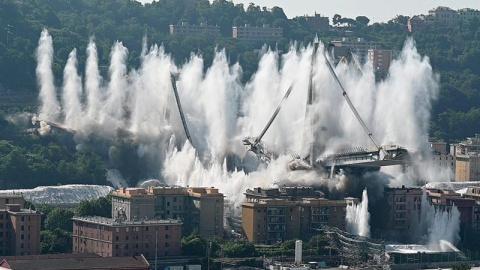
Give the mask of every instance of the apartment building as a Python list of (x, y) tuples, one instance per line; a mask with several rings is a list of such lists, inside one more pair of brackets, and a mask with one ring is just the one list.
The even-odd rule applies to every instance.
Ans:
[(159, 256), (176, 256), (181, 255), (182, 222), (178, 220), (156, 220), (126, 221), (118, 219), (113, 219), (101, 217), (73, 217), (73, 253), (93, 253), (105, 257), (114, 257), (137, 256), (141, 254), (148, 258)]
[(377, 82), (378, 81), (385, 78), (386, 78), (391, 63), (393, 59), (393, 53), (391, 50), (369, 49), (367, 53), (369, 62), (371, 62), (373, 67)]
[(205, 23), (201, 23), (200, 25), (190, 25), (190, 24), (186, 22), (182, 22), (181, 24), (177, 25), (173, 25), (173, 24), (169, 26), (170, 30), (170, 34), (174, 35), (175, 34), (179, 35), (194, 36), (202, 35), (207, 34), (211, 36), (212, 37), (216, 37), (221, 36), (220, 30), (220, 26), (212, 26)]
[(268, 25), (264, 25), (261, 27), (253, 27), (247, 24), (244, 26), (236, 26), (232, 27), (233, 38), (237, 39), (242, 43), (248, 45), (255, 45), (255, 44), (268, 42), (277, 41), (283, 37), (283, 28), (279, 28), (271, 27)]
[(309, 28), (309, 29), (313, 31), (318, 30), (328, 30), (330, 26), (329, 23), (329, 18), (320, 15), (315, 12), (314, 16), (309, 16), (305, 15), (305, 17), (304, 17)]
[(249, 241), (258, 244), (272, 244), (281, 242), (291, 239), (302, 239), (307, 240), (312, 234), (312, 229), (326, 225), (339, 228), (345, 230), (346, 223), (345, 219), (346, 215), (346, 208), (349, 203), (358, 203), (357, 199), (350, 198), (343, 200), (329, 200), (322, 198), (307, 198), (300, 201), (294, 201), (284, 198), (264, 198), (264, 199), (247, 201), (242, 204), (242, 227), (245, 235)]
[(478, 10), (473, 9), (469, 8), (461, 8), (463, 9), (459, 9), (458, 12), (457, 18), (461, 21), (466, 22), (471, 19), (476, 18), (480, 18), (480, 11)]
[(373, 50), (380, 48), (378, 47), (380, 47), (377, 43), (368, 41), (362, 38), (355, 38), (357, 39), (347, 37), (343, 37), (342, 40), (336, 40), (329, 42), (336, 47), (344, 47), (349, 49), (358, 57), (357, 60), (358, 60), (360, 64), (362, 64), (366, 63), (368, 55), (368, 50), (374, 49)]
[(480, 202), (480, 187), (476, 187), (472, 186), (473, 187), (468, 187), (465, 193), (462, 194), (462, 196), (466, 198), (470, 198), (476, 200), (479, 204)]
[[(41, 217), (42, 214), (38, 211), (22, 208), (23, 204), (6, 204), (4, 209), (0, 209), (0, 255), (12, 256), (33, 255), (40, 254), (41, 250), (40, 243)], [(12, 197), (13, 198), (2, 197), (0, 201), (20, 201), (24, 198)]]
[(393, 52), (390, 50), (370, 49), (367, 52), (369, 61), (372, 63), (374, 70), (388, 71), (390, 65), (393, 58)]
[(425, 16), (423, 15), (416, 15), (411, 18), (408, 21), (407, 28), (408, 26), (408, 31), (412, 33), (415, 32), (419, 32), (425, 30), (427, 27), (425, 20)]
[(425, 17), (426, 22), (428, 23), (432, 23), (446, 25), (451, 25), (457, 22), (457, 19), (458, 15), (456, 11), (448, 7), (440, 6), (429, 11), (429, 15)]
[(274, 198), (281, 199), (285, 199), (291, 201), (300, 201), (307, 198), (323, 198), (324, 194), (320, 191), (316, 190), (312, 187), (289, 187), (269, 188), (265, 188), (257, 187), (253, 189), (247, 189), (245, 193), (246, 201), (249, 202), (257, 202), (263, 199)]
[(386, 189), (386, 195), (388, 207), (387, 224), (387, 228), (385, 229), (396, 231), (402, 234), (407, 232), (411, 223), (413, 218), (420, 213), (422, 200), (423, 190), (420, 188), (409, 188), (404, 187), (400, 188), (390, 188)]
[(460, 21), (465, 22), (473, 18), (480, 18), (480, 11), (475, 9), (467, 8), (463, 8), (456, 11), (448, 7), (440, 6), (429, 11), (428, 15), (416, 15), (409, 19), (408, 24), (408, 28), (409, 32), (416, 32), (421, 31), (427, 28), (427, 26), (444, 25), (448, 26), (456, 23)]
[(475, 137), (471, 137), (464, 141), (454, 146), (456, 159), (455, 178), (455, 182), (480, 181), (480, 134), (476, 134)]
[(112, 193), (112, 217), (119, 219), (130, 221), (134, 221), (144, 219), (176, 219), (181, 220), (183, 224), (182, 231), (184, 235), (188, 235), (195, 231), (201, 236), (206, 237), (223, 236), (224, 200), (224, 195), (214, 188), (205, 188), (163, 187), (151, 187), (147, 189), (137, 188), (120, 189)]
[[(448, 152), (447, 149), (447, 143), (443, 141), (430, 141), (429, 144), (431, 151), (434, 164), (435, 164), (440, 168), (448, 168), (451, 173), (452, 177), (454, 177), (456, 168), (456, 157), (454, 153), (453, 154)], [(453, 180), (454, 178), (450, 179)]]
[(0, 209), (7, 209), (7, 205), (10, 204), (17, 204), (21, 206), (22, 209), (25, 203), (25, 200), (22, 194), (18, 193), (12, 193), (10, 194), (0, 194)]
[(465, 196), (448, 189), (427, 189), (426, 191), (430, 200), (439, 210), (444, 211), (450, 211), (453, 206), (455, 205), (460, 213), (460, 224), (476, 229), (480, 229), (480, 206), (474, 198), (470, 198), (467, 196)]

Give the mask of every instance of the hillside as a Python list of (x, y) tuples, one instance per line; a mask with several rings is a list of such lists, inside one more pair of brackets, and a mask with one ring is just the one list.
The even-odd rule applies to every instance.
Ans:
[[(91, 37), (95, 38), (98, 49), (101, 72), (106, 76), (111, 46), (118, 39), (129, 49), (128, 64), (132, 69), (139, 65), (143, 38), (146, 34), (150, 43), (163, 44), (166, 52), (171, 54), (177, 64), (185, 63), (192, 53), (201, 54), (207, 67), (213, 60), (215, 50), (225, 49), (231, 65), (238, 61), (242, 67), (244, 83), (248, 81), (258, 66), (258, 52), (253, 51), (262, 45), (246, 46), (231, 37), (232, 26), (247, 24), (259, 26), (266, 24), (284, 28), (284, 37), (275, 43), (267, 44), (286, 53), (293, 42), (311, 42), (317, 33), (323, 43), (342, 38), (347, 30), (352, 31), (354, 35), (381, 44), (383, 48), (399, 51), (409, 35), (406, 25), (408, 17), (398, 16), (386, 23), (368, 24), (368, 18), (361, 16), (351, 20), (336, 14), (334, 22), (343, 25), (319, 32), (310, 29), (303, 17), (287, 19), (281, 7), (266, 9), (250, 3), (249, 7), (223, 0), (216, 0), (211, 3), (206, 0), (164, 0), (143, 6), (137, 2), (126, 0), (5, 0), (0, 2), (0, 97), (6, 93), (31, 96), (34, 102), (38, 92), (35, 74), (36, 61), (35, 54), (41, 29), (47, 28), (52, 36), (55, 51), (53, 69), (57, 84), (61, 86), (62, 72), (70, 51), (74, 48), (78, 49), (79, 70), (84, 70), (86, 48)], [(450, 142), (459, 141), (480, 131), (480, 20), (474, 19), (464, 23), (451, 26), (439, 26), (412, 35), (421, 54), (429, 57), (434, 71), (440, 75), (441, 90), (432, 110), (430, 136)], [(4, 120), (5, 116), (23, 111), (34, 112), (37, 108), (22, 106), (21, 101), (0, 107), (0, 128), (1, 152), (0, 175), (4, 176), (2, 188), (33, 187), (39, 184), (75, 183), (86, 178), (90, 179), (88, 183), (105, 184), (103, 158), (93, 153), (77, 153), (74, 145), (58, 146), (59, 142), (50, 138), (33, 137), (29, 134), (15, 133), (11, 123)], [(169, 25), (185, 22), (192, 24), (206, 23), (220, 26), (221, 36), (214, 38), (207, 35), (192, 37), (169, 34)], [(131, 175), (142, 175), (132, 163)], [(7, 177), (16, 180), (7, 183)]]

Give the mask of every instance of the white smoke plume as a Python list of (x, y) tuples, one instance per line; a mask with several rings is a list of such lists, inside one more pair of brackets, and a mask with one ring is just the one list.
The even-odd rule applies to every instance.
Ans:
[(346, 209), (346, 228), (349, 233), (365, 237), (370, 237), (370, 227), (369, 222), (370, 218), (370, 214), (368, 210), (368, 196), (366, 188), (362, 195), (362, 201), (358, 204), (348, 205)]
[(36, 72), (37, 78), (40, 88), (39, 96), (41, 103), (41, 108), (39, 115), (40, 120), (47, 119), (50, 121), (57, 121), (60, 115), (60, 106), (57, 99), (54, 83), (54, 77), (52, 69), (53, 53), (52, 37), (48, 33), (47, 29), (44, 29), (39, 40), (39, 45), (37, 49), (37, 65)]
[(85, 90), (87, 98), (87, 106), (86, 111), (87, 123), (93, 123), (97, 122), (102, 109), (102, 103), (104, 98), (102, 94), (100, 84), (101, 86), (102, 79), (99, 72), (98, 65), (98, 57), (96, 45), (93, 38), (91, 38), (87, 48), (87, 58), (85, 74)]
[[(80, 104), (81, 113), (69, 113), (63, 124), (66, 128), (75, 129), (77, 142), (87, 145), (93, 136), (104, 141), (99, 149), (103, 149), (110, 156), (112, 164), (125, 158), (118, 142), (131, 145), (130, 155), (135, 155), (139, 165), (148, 167), (146, 179), (156, 178), (165, 183), (187, 186), (216, 186), (239, 206), (243, 200), (243, 193), (246, 188), (274, 186), (283, 183), (327, 185), (333, 189), (349, 189), (349, 181), (336, 185), (342, 177), (334, 176), (331, 180), (325, 173), (313, 171), (289, 171), (287, 165), (292, 159), (290, 154), (305, 156), (304, 148), (313, 144), (322, 149), (319, 155), (331, 153), (340, 147), (371, 147), (372, 144), (342, 97), (342, 93), (329, 72), (322, 54), (318, 53), (313, 63), (313, 79), (315, 102), (312, 106), (315, 136), (310, 138), (305, 133), (305, 109), (312, 59), (313, 46), (299, 46), (294, 44), (288, 52), (280, 56), (278, 52), (266, 49), (260, 56), (259, 68), (247, 84), (241, 84), (242, 68), (238, 63), (231, 65), (224, 50), (217, 50), (213, 62), (206, 70), (201, 56), (193, 55), (181, 66), (176, 66), (162, 46), (152, 45), (149, 50), (144, 40), (140, 68), (132, 70), (127, 69), (128, 50), (118, 41), (112, 47), (108, 78), (102, 79), (99, 72), (97, 52), (92, 38), (88, 47), (84, 90), (79, 79), (73, 54), (64, 70), (63, 112), (79, 112), (77, 100), (86, 101)], [(419, 56), (412, 40), (408, 40), (401, 54), (393, 63), (387, 80), (375, 84), (373, 69), (366, 64), (361, 74), (352, 65), (340, 64), (336, 70), (352, 101), (379, 142), (388, 143), (392, 142), (408, 148), (425, 151), (430, 106), (438, 91), (438, 78), (432, 71), (428, 58)], [(49, 122), (59, 118), (59, 109), (50, 67), (52, 57), (51, 38), (45, 30), (40, 39), (38, 54), (38, 73), (41, 90), (40, 98), (42, 102), (40, 112)], [(243, 146), (240, 141), (245, 136), (258, 136), (287, 90), (293, 84), (294, 88), (271, 127), (262, 140), (281, 156), (268, 165), (260, 164)], [(188, 143), (180, 119), (170, 79), (171, 73), (178, 75), (177, 87), (192, 139), (192, 144)], [(392, 178), (400, 176), (412, 178), (401, 171), (392, 173)], [(383, 185), (387, 185), (390, 178), (381, 173)], [(374, 195), (379, 191), (369, 188)]]
[(450, 246), (445, 246), (445, 241), (455, 246), (460, 241), (460, 213), (457, 207), (454, 205), (445, 209), (440, 209), (441, 205), (436, 207), (428, 201), (428, 197), (424, 188), (422, 197), (420, 214), (411, 220), (410, 228), (410, 232), (413, 237), (423, 243), (428, 245), (430, 249), (445, 252), (449, 251)]
[(77, 66), (76, 49), (73, 49), (68, 58), (67, 63), (64, 70), (63, 84), (62, 105), (63, 110), (65, 117), (64, 124), (69, 127), (75, 130), (82, 130), (82, 125), (82, 115), (82, 105), (80, 100), (82, 93), (82, 86), (81, 79), (77, 71)]

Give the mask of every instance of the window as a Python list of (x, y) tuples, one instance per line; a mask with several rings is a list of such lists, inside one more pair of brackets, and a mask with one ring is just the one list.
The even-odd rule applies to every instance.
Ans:
[(116, 230), (117, 234), (119, 232), (119, 228), (117, 226)]
[(169, 247), (171, 245), (169, 243), (165, 243), (165, 247)]
[(145, 231), (149, 231), (149, 227), (147, 227), (149, 226), (145, 227)]
[(117, 237), (116, 235), (115, 240), (118, 241), (119, 239), (118, 235)]
[(129, 239), (129, 236), (126, 236), (126, 241), (130, 240)]
[(21, 234), (21, 238), (23, 241), (24, 237), (24, 234)]
[(165, 236), (166, 239), (169, 239), (170, 237), (167, 233)]
[(21, 226), (21, 231), (24, 231), (24, 225)]
[(20, 248), (24, 248), (24, 243), (21, 243)]
[(21, 218), (21, 221), (25, 221), (25, 217), (23, 215)]
[(119, 249), (119, 245), (116, 245), (116, 249)]
[(165, 226), (165, 230), (169, 230), (169, 226)]
[(127, 227), (125, 228), (126, 232), (129, 232), (129, 227)]

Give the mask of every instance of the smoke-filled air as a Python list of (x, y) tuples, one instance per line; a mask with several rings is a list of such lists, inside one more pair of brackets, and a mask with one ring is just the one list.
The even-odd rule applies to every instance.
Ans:
[[(72, 48), (65, 67), (62, 86), (55, 86), (52, 68), (53, 55), (52, 38), (45, 29), (41, 35), (37, 52), (40, 108), (33, 121), (39, 121), (39, 134), (47, 134), (56, 126), (73, 132), (77, 148), (104, 152), (113, 168), (125, 155), (118, 143), (128, 144), (133, 151), (128, 152), (141, 160), (141, 171), (147, 176), (144, 180), (157, 179), (162, 184), (187, 186), (215, 186), (238, 208), (244, 198), (243, 192), (248, 188), (277, 186), (283, 183), (324, 186), (333, 192), (343, 194), (353, 188), (361, 192), (367, 186), (370, 197), (380, 196), (385, 186), (413, 185), (423, 181), (448, 181), (450, 176), (437, 168), (431, 169), (424, 155), (419, 155), (411, 169), (391, 168), (367, 174), (363, 179), (351, 179), (347, 176), (312, 170), (289, 171), (287, 164), (296, 156), (306, 157), (309, 145), (317, 147), (315, 161), (340, 149), (356, 147), (368, 148), (374, 146), (345, 101), (341, 90), (328, 70), (325, 60), (332, 61), (329, 52), (324, 59), (322, 43), (312, 61), (314, 46), (294, 43), (288, 52), (281, 54), (274, 50), (265, 48), (260, 52), (258, 69), (247, 83), (242, 83), (242, 68), (240, 64), (230, 64), (226, 51), (218, 49), (211, 65), (207, 68), (201, 55), (194, 54), (182, 65), (175, 65), (171, 55), (161, 46), (151, 45), (144, 39), (140, 67), (133, 69), (127, 69), (128, 50), (120, 41), (112, 45), (108, 75), (101, 76), (95, 41), (91, 38), (86, 53)], [(418, 54), (413, 39), (408, 39), (392, 64), (385, 80), (376, 83), (372, 65), (366, 62), (361, 71), (352, 64), (340, 62), (334, 69), (362, 118), (379, 143), (400, 145), (415, 153), (427, 154), (428, 127), (431, 105), (438, 93), (438, 76), (433, 72), (428, 58)], [(294, 88), (283, 104), (277, 117), (262, 139), (272, 152), (278, 153), (279, 157), (266, 164), (260, 161), (242, 145), (242, 138), (259, 136), (291, 84)], [(360, 235), (369, 236), (367, 197), (365, 190), (362, 204), (349, 211), (363, 213), (361, 218), (353, 217), (352, 221), (361, 225)], [(171, 78), (172, 73), (176, 80), (176, 85), (191, 139), (187, 140), (174, 93)], [(310, 77), (315, 98), (310, 110), (316, 120), (306, 119), (306, 108)], [(80, 53), (86, 55), (85, 71), (78, 70), (77, 57)], [(108, 175), (115, 175), (116, 183), (122, 182), (120, 172), (116, 171)]]

